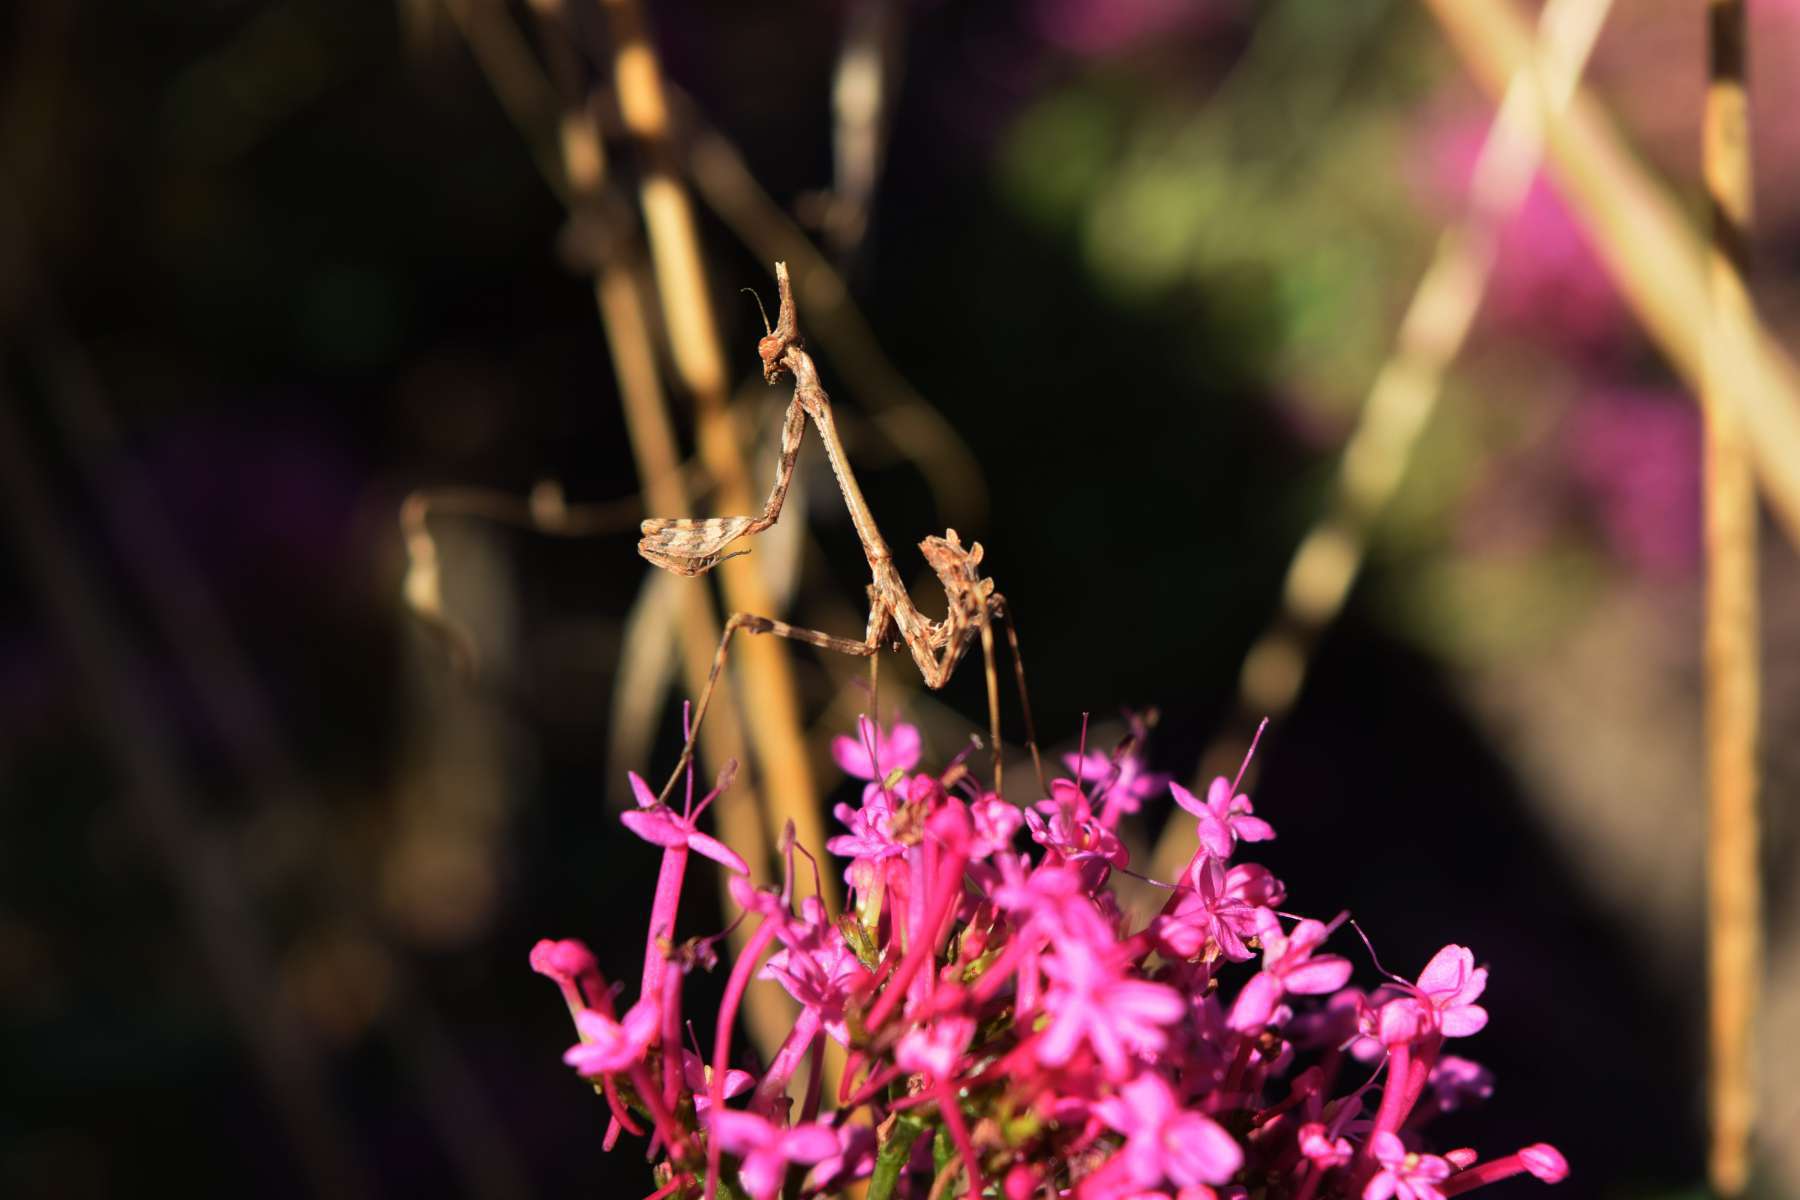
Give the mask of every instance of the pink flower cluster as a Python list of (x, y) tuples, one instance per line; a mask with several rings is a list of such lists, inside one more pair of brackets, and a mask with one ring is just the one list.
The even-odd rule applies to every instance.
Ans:
[[(653, 1197), (837, 1197), (863, 1179), (868, 1200), (954, 1196), (1091, 1200), (1324, 1200), (1441, 1200), (1523, 1172), (1554, 1184), (1568, 1173), (1563, 1156), (1543, 1143), (1483, 1161), (1473, 1149), (1426, 1150), (1425, 1124), (1492, 1092), (1488, 1072), (1442, 1047), (1483, 1028), (1486, 972), (1464, 946), (1445, 945), (1413, 981), (1392, 978), (1369, 992), (1350, 985), (1352, 961), (1324, 948), (1347, 921), (1300, 919), (1281, 910), (1286, 888), (1265, 868), (1233, 856), (1276, 833), (1234, 783), (1216, 779), (1203, 799), (1144, 771), (1129, 743), (1110, 756), (1078, 754), (1047, 796), (1023, 811), (985, 790), (958, 764), (942, 777), (919, 771), (920, 735), (905, 724), (887, 732), (865, 719), (834, 747), (840, 767), (866, 781), (860, 806), (835, 810), (845, 830), (828, 848), (848, 861), (849, 911), (833, 915), (816, 894), (796, 898), (793, 843), (782, 890), (751, 887), (742, 858), (695, 828), (701, 811), (730, 781), (674, 813), (632, 776), (639, 806), (624, 823), (663, 854), (637, 1001), (622, 1015), (590, 952), (577, 941), (540, 941), (530, 962), (561, 987), (580, 1039), (564, 1060), (596, 1086), (612, 1112), (607, 1147), (623, 1132), (647, 1138), (656, 1167)], [(691, 972), (716, 968), (715, 937), (676, 943), (673, 928), (688, 855), (696, 851), (725, 866), (745, 931), (704, 1056), (684, 1021), (683, 983)], [(1128, 917), (1107, 885), (1128, 863), (1117, 823), (1165, 789), (1196, 822), (1197, 850), (1159, 913), (1142, 925)], [(799, 1005), (792, 1029), (767, 1065), (752, 1073), (734, 1034), (746, 988), (759, 981), (783, 988)], [(841, 1045), (848, 1065), (827, 1088), (826, 1042)]]

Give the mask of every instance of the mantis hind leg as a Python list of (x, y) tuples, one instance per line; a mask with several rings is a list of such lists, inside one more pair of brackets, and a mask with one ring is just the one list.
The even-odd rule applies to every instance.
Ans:
[[(1038, 782), (1045, 796), (1049, 796), (1049, 789), (1042, 762), (1028, 691), (1016, 627), (1005, 597), (997, 593), (991, 597), (990, 613), (997, 615), (1004, 621), (1026, 732), (1026, 741)], [(991, 635), (984, 625), (984, 649), (988, 657), (990, 706), (995, 706), (996, 687), (991, 646)]]
[(994, 643), (991, 621), (982, 620), (979, 631), (983, 652), (988, 703), (994, 786), (995, 795), (1003, 796), (1003, 750), (1000, 731), (999, 696)]
[(771, 634), (817, 647), (853, 656), (875, 657), (877, 648), (875, 613), (871, 614), (871, 636), (863, 643), (747, 613), (733, 613), (726, 623), (705, 684), (698, 699), (682, 753), (671, 775), (659, 794), (659, 802), (665, 803), (683, 774), (691, 765), (701, 726), (722, 673), (733, 635), (740, 630), (753, 634)]

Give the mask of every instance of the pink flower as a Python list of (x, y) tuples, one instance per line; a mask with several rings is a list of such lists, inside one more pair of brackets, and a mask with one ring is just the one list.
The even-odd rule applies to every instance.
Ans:
[(642, 1062), (649, 1046), (655, 1039), (660, 1021), (654, 1001), (645, 999), (636, 1004), (621, 1021), (615, 1021), (592, 1009), (585, 1009), (575, 1014), (576, 1025), (582, 1041), (565, 1052), (564, 1062), (589, 1078), (625, 1071)]
[(1115, 765), (1111, 757), (1096, 752), (1084, 755), (1069, 753), (1063, 758), (1067, 768), (1083, 786), (1095, 786), (1099, 800), (1103, 801), (1105, 815), (1116, 824), (1116, 815), (1139, 812), (1143, 802), (1162, 790), (1170, 781), (1168, 774), (1144, 771), (1142, 760), (1133, 754), (1124, 754)]
[(895, 725), (891, 734), (886, 733), (866, 716), (858, 716), (856, 737), (838, 736), (832, 740), (832, 754), (839, 767), (850, 776), (879, 783), (896, 770), (911, 771), (920, 761), (922, 745), (919, 730), (910, 724), (900, 723)]
[(1439, 1111), (1446, 1113), (1456, 1111), (1470, 1103), (1490, 1098), (1494, 1089), (1494, 1077), (1486, 1068), (1470, 1060), (1452, 1055), (1442, 1055), (1431, 1069), (1429, 1080)]
[(1260, 934), (1264, 945), (1264, 969), (1245, 984), (1233, 1005), (1228, 1025), (1238, 1031), (1255, 1031), (1267, 1025), (1285, 994), (1315, 995), (1336, 991), (1346, 983), (1353, 969), (1349, 960), (1337, 955), (1313, 956), (1313, 951), (1331, 934), (1332, 927), (1311, 919), (1299, 921), (1291, 935), (1281, 935), (1278, 925)]
[(1420, 1002), (1428, 1006), (1438, 1029), (1447, 1037), (1469, 1036), (1481, 1030), (1487, 1023), (1488, 1013), (1474, 1002), (1484, 991), (1488, 973), (1486, 969), (1475, 967), (1472, 953), (1468, 948), (1452, 944), (1444, 947), (1433, 957), (1419, 977), (1415, 992)]
[(1081, 1042), (1086, 1041), (1110, 1078), (1121, 1078), (1128, 1072), (1127, 1051), (1157, 1052), (1167, 1043), (1163, 1028), (1184, 1017), (1188, 1007), (1179, 993), (1164, 984), (1118, 976), (1117, 967), (1086, 941), (1074, 939), (1057, 945), (1057, 953), (1042, 960), (1042, 970), (1054, 983), (1043, 1001), (1051, 1019), (1035, 1049), (1038, 1061), (1054, 1067), (1068, 1063)]
[(820, 1122), (785, 1128), (753, 1113), (735, 1110), (723, 1110), (713, 1115), (710, 1133), (726, 1152), (742, 1156), (739, 1178), (753, 1200), (769, 1200), (778, 1193), (789, 1163), (814, 1164), (838, 1154), (840, 1147), (838, 1136), (827, 1123)]
[(1328, 1136), (1325, 1124), (1312, 1122), (1300, 1127), (1298, 1131), (1298, 1144), (1302, 1155), (1312, 1162), (1316, 1170), (1321, 1171), (1345, 1165), (1350, 1162), (1354, 1152), (1348, 1140), (1342, 1137), (1332, 1138)]
[(1220, 857), (1204, 856), (1192, 872), (1193, 890), (1185, 891), (1171, 911), (1157, 918), (1152, 928), (1159, 949), (1171, 958), (1190, 959), (1212, 946), (1228, 961), (1239, 962), (1255, 957), (1244, 941), (1277, 924), (1271, 911), (1243, 897), (1245, 885), (1261, 881), (1246, 865), (1233, 866), (1228, 873)]
[(1223, 776), (1213, 779), (1204, 803), (1179, 784), (1170, 783), (1170, 791), (1177, 804), (1198, 819), (1197, 836), (1203, 849), (1221, 858), (1230, 858), (1238, 840), (1253, 842), (1274, 839), (1274, 830), (1267, 822), (1254, 816), (1252, 803), (1246, 794), (1233, 794), (1232, 786)]
[(1452, 1165), (1445, 1158), (1408, 1152), (1398, 1136), (1387, 1130), (1375, 1134), (1371, 1142), (1371, 1148), (1380, 1167), (1364, 1189), (1363, 1200), (1387, 1200), (1390, 1196), (1401, 1200), (1446, 1200), (1438, 1185), (1452, 1174)]
[(1243, 1151), (1231, 1135), (1209, 1117), (1180, 1107), (1172, 1087), (1159, 1075), (1146, 1071), (1122, 1086), (1117, 1093), (1094, 1105), (1094, 1113), (1111, 1128), (1126, 1135), (1126, 1142), (1116, 1156), (1123, 1173), (1134, 1188), (1153, 1188), (1166, 1180), (1180, 1187), (1227, 1182), (1243, 1164)]
[(957, 1075), (959, 1059), (975, 1032), (976, 1024), (971, 1016), (946, 1016), (927, 1026), (914, 1028), (901, 1038), (896, 1050), (896, 1063), (906, 1072), (922, 1072), (934, 1080), (950, 1079)]
[(639, 809), (621, 814), (621, 821), (643, 840), (667, 849), (685, 846), (723, 865), (741, 875), (748, 875), (748, 866), (738, 854), (713, 837), (699, 831), (696, 825), (699, 815), (724, 786), (724, 776), (720, 787), (706, 797), (691, 815), (679, 815), (659, 802), (641, 777), (632, 771), (628, 776)]
[(785, 948), (771, 955), (758, 973), (758, 978), (776, 980), (803, 1006), (819, 1012), (825, 1032), (841, 1043), (848, 1044), (849, 1036), (845, 1023), (846, 1008), (852, 992), (870, 975), (845, 940), (841, 931), (824, 919), (822, 909), (807, 915), (813, 919), (803, 922), (783, 921), (777, 930)]
[[(696, 1118), (702, 1127), (707, 1126), (711, 1100), (710, 1089), (713, 1069), (691, 1050), (683, 1050), (682, 1055), (682, 1072), (684, 1085), (692, 1095)], [(750, 1089), (755, 1079), (747, 1072), (736, 1069), (727, 1069), (722, 1092), (725, 1098), (732, 1098)]]
[(1023, 814), (1033, 840), (1058, 853), (1069, 862), (1103, 861), (1113, 866), (1124, 867), (1130, 858), (1116, 834), (1093, 816), (1087, 797), (1068, 780), (1055, 780), (1051, 784), (1052, 797), (1038, 802)]
[(875, 1132), (869, 1125), (851, 1124), (838, 1128), (839, 1150), (832, 1156), (819, 1160), (809, 1174), (806, 1184), (807, 1191), (822, 1191), (869, 1175), (873, 1172), (878, 1144)]
[(1024, 824), (1024, 817), (1018, 807), (997, 797), (989, 795), (973, 801), (969, 806), (974, 835), (968, 848), (969, 857), (974, 860), (984, 860), (999, 852), (1009, 849), (1018, 830)]

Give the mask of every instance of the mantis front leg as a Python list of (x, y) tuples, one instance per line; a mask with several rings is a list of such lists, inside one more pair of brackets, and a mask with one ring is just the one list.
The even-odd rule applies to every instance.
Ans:
[(653, 518), (642, 521), (639, 554), (652, 563), (681, 576), (694, 576), (711, 569), (725, 559), (748, 551), (725, 552), (725, 547), (738, 538), (758, 534), (773, 525), (779, 517), (790, 485), (808, 417), (798, 398), (790, 403), (785, 417), (777, 476), (761, 515), (701, 519), (683, 518)]

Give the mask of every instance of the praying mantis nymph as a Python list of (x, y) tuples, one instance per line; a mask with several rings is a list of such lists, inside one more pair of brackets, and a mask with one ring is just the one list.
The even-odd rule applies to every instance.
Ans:
[(878, 653), (886, 644), (905, 645), (929, 689), (942, 688), (978, 636), (984, 652), (996, 793), (1002, 788), (999, 701), (993, 632), (996, 617), (1005, 621), (1034, 767), (1047, 792), (1031, 717), (1018, 641), (1005, 598), (980, 571), (984, 550), (978, 542), (965, 547), (954, 529), (923, 539), (919, 548), (945, 590), (947, 609), (943, 619), (927, 618), (913, 602), (856, 481), (835, 425), (830, 402), (800, 335), (792, 287), (786, 263), (775, 264), (780, 303), (776, 324), (758, 344), (765, 380), (772, 385), (788, 374), (794, 379), (794, 393), (786, 413), (776, 480), (760, 515), (697, 519), (653, 518), (642, 522), (638, 552), (652, 563), (681, 576), (695, 576), (746, 550), (726, 551), (733, 542), (765, 531), (779, 519), (809, 418), (821, 438), (872, 575), (865, 637), (859, 641), (794, 626), (763, 616), (736, 612), (728, 619), (681, 756), (661, 794), (665, 800), (692, 759), (697, 732), (725, 662), (731, 638), (738, 631), (779, 636), (827, 650), (869, 659), (873, 679)]

